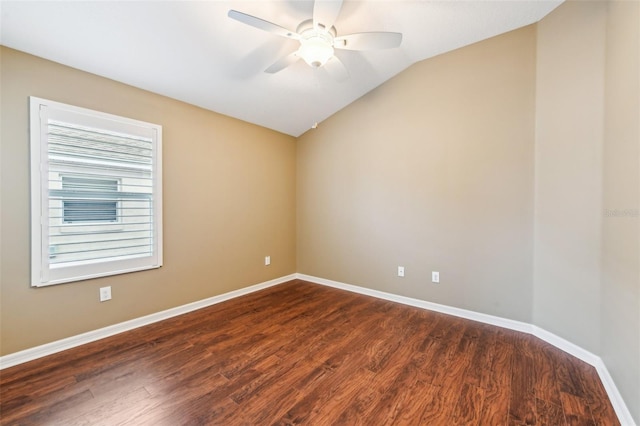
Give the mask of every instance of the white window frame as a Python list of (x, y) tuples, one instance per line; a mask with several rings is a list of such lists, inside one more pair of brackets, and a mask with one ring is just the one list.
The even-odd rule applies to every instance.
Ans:
[[(35, 97), (30, 97), (31, 221), (31, 286), (39, 287), (131, 272), (158, 268), (162, 266), (163, 259), (162, 228), (162, 126)], [(153, 147), (153, 167), (152, 196), (153, 220), (152, 255), (91, 262), (76, 262), (67, 266), (49, 265), (49, 205), (48, 182), (49, 177), (47, 141), (48, 119), (61, 120), (71, 123), (123, 133), (151, 138)]]

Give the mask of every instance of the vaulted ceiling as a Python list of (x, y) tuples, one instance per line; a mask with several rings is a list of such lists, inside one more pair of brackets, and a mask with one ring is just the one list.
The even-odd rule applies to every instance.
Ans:
[(0, 43), (12, 48), (269, 128), (294, 136), (298, 136), (371, 90), (416, 62), (538, 21), (560, 4), (561, 0), (460, 1), (456, 0), (432, 1), (379, 0), (365, 1), (345, 0), (335, 25), (339, 34), (373, 31), (401, 32), (404, 36), (399, 48), (361, 52), (341, 50), (336, 53), (349, 72), (349, 78), (338, 82), (322, 68), (313, 69), (302, 60), (273, 75), (263, 71), (282, 56), (296, 50), (298, 42), (233, 21), (226, 15), (231, 8), (255, 16), (293, 30), (313, 14), (313, 1), (290, 0), (234, 1), (4, 1), (0, 2)]

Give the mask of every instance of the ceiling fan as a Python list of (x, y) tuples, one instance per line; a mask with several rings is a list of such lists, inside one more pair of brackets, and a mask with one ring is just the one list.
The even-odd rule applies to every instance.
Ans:
[(313, 68), (323, 67), (338, 81), (348, 78), (349, 74), (344, 65), (334, 53), (334, 49), (354, 50), (359, 51), (394, 48), (399, 46), (402, 40), (402, 34), (394, 32), (363, 32), (339, 36), (334, 24), (340, 12), (344, 0), (315, 0), (313, 10), (313, 18), (301, 21), (295, 32), (266, 20), (234, 10), (229, 10), (228, 16), (240, 22), (277, 35), (298, 41), (300, 45), (297, 50), (279, 59), (264, 71), (268, 73), (276, 73), (302, 59)]

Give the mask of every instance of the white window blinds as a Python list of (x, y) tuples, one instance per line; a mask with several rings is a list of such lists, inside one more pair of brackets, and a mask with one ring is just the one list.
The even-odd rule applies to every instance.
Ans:
[(32, 285), (40, 286), (158, 267), (161, 265), (161, 127), (155, 125), (31, 97), (32, 181), (32, 228), (34, 233), (32, 252)]

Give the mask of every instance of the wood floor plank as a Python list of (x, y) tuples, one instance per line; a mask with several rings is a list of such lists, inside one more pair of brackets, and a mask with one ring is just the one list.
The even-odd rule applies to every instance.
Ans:
[(432, 385), (425, 393), (424, 398), (428, 401), (419, 419), (417, 424), (433, 425), (442, 424), (445, 422), (453, 423), (453, 416), (454, 402), (450, 395), (451, 390), (443, 386), (438, 386)]
[(123, 425), (128, 423), (131, 415), (139, 410), (139, 406), (141, 402), (148, 400), (149, 394), (143, 387), (127, 393), (121, 393), (110, 398), (101, 398), (88, 401), (69, 407), (68, 411), (80, 415), (69, 419), (66, 411), (58, 411), (44, 421), (46, 424), (53, 423), (70, 426), (75, 425), (96, 425), (98, 424)]
[(533, 353), (536, 372), (534, 387), (536, 398), (543, 400), (557, 406), (561, 406), (560, 394), (556, 372), (559, 363), (558, 352), (554, 351), (547, 347), (541, 349)]
[(558, 382), (558, 386), (561, 393), (570, 394), (579, 397), (583, 397), (585, 394), (584, 387), (582, 382), (580, 370), (575, 367), (574, 363), (570, 362), (572, 357), (569, 354), (561, 353), (557, 356), (564, 361), (557, 364), (556, 374)]
[(403, 418), (403, 412), (407, 411), (407, 407), (413, 405), (413, 398), (422, 393), (423, 383), (418, 381), (418, 367), (414, 364), (409, 362), (396, 374), (389, 387), (386, 391), (380, 391), (381, 395), (376, 402), (374, 407), (368, 415), (369, 420), (365, 419), (365, 423), (385, 425), (399, 423)]
[(536, 398), (536, 406), (537, 422), (542, 425), (565, 425), (567, 424), (562, 406), (563, 405), (557, 405), (551, 402), (543, 400)]
[(0, 425), (199, 425), (383, 425), (527, 425), (620, 425), (594, 368), (532, 336), (463, 319), (301, 281), (293, 281), (1, 371), (0, 376)]
[(458, 425), (478, 424), (483, 411), (483, 405), (485, 401), (484, 389), (468, 383), (463, 383), (460, 394), (453, 413), (452, 423)]
[(234, 420), (228, 424), (254, 425), (285, 424), (282, 420), (290, 407), (296, 405), (304, 395), (295, 389), (279, 384), (275, 384), (267, 395), (263, 396), (259, 399), (252, 399), (239, 408), (240, 412), (240, 418)]
[(535, 372), (534, 361), (527, 353), (517, 350), (513, 350), (512, 363), (511, 386), (511, 396), (509, 404), (509, 424), (518, 425), (536, 425), (536, 405), (534, 389), (535, 377)]
[(272, 355), (267, 358), (263, 359), (262, 362), (255, 364), (252, 368), (256, 371), (260, 372), (260, 375), (255, 379), (246, 384), (237, 390), (228, 395), (235, 403), (239, 405), (248, 400), (273, 383), (274, 380), (279, 380), (284, 372), (291, 367), (289, 363), (282, 361), (279, 357)]
[[(432, 357), (429, 362), (429, 368), (424, 370), (422, 376), (426, 382), (440, 387), (444, 380), (449, 374), (448, 366), (453, 358), (452, 354), (456, 352), (456, 349), (462, 337), (464, 329), (464, 322), (460, 321), (452, 321), (449, 325), (444, 335), (435, 335), (432, 343), (433, 351), (430, 353)], [(468, 359), (465, 355), (464, 360)]]
[(490, 367), (484, 369), (485, 373), (482, 377), (482, 386), (485, 391), (485, 400), (478, 424), (483, 425), (502, 425), (508, 423), (511, 389), (512, 366), (513, 347), (506, 338), (496, 331), (496, 337), (494, 345), (494, 355), (491, 361)]
[(339, 418), (365, 389), (363, 385), (372, 374), (368, 369), (358, 369), (345, 380), (339, 380), (330, 388), (329, 395), (329, 400), (332, 408), (331, 410), (319, 409), (313, 410), (305, 423), (310, 424), (326, 425), (337, 424)]
[(586, 401), (579, 397), (569, 393), (561, 392), (561, 399), (566, 420), (568, 425), (573, 426), (594, 426), (595, 424), (590, 408)]
[[(44, 424), (51, 419), (55, 420), (59, 419), (61, 423), (64, 423), (64, 417), (66, 413), (73, 413), (76, 406), (86, 401), (90, 401), (94, 398), (90, 391), (86, 390), (81, 390), (75, 393), (65, 392), (64, 394), (54, 393), (46, 395), (28, 402), (24, 410), (16, 410), (2, 409), (0, 419), (2, 424)], [(29, 419), (25, 422), (23, 418)]]
[(310, 418), (317, 416), (320, 411), (327, 409), (332, 406), (332, 396), (343, 381), (351, 381), (353, 376), (361, 377), (362, 371), (357, 367), (362, 363), (362, 358), (357, 353), (351, 352), (340, 356), (339, 359), (330, 359), (321, 366), (314, 369), (307, 378), (303, 379), (303, 386), (298, 389), (304, 393), (304, 397), (297, 403), (288, 410), (282, 420), (286, 424), (310, 424)]
[(485, 325), (480, 325), (479, 331), (477, 347), (471, 359), (465, 378), (465, 382), (469, 384), (480, 388), (484, 388), (484, 383), (487, 379), (486, 376), (491, 371), (490, 367), (495, 355), (495, 348), (497, 337), (497, 332), (492, 328)]
[[(367, 420), (371, 412), (375, 407), (380, 397), (379, 392), (373, 387), (365, 385), (371, 380), (368, 378), (360, 391), (347, 407), (341, 412), (334, 424), (339, 425), (368, 426)], [(373, 375), (368, 369), (364, 372)]]

